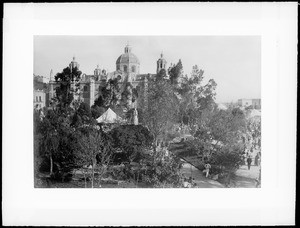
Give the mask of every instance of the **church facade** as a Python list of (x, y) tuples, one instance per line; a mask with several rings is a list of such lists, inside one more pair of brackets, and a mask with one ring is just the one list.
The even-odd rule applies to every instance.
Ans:
[[(82, 101), (90, 106), (94, 105), (95, 100), (101, 95), (102, 88), (106, 86), (108, 81), (111, 79), (118, 79), (119, 86), (121, 95), (125, 90), (130, 90), (134, 89), (138, 91), (141, 87), (145, 87), (150, 77), (154, 77), (160, 70), (165, 69), (166, 71), (167, 61), (164, 59), (162, 53), (157, 62), (157, 67), (156, 74), (140, 74), (140, 62), (136, 55), (130, 51), (133, 49), (127, 44), (124, 49), (124, 53), (119, 56), (116, 61), (116, 69), (112, 72), (108, 72), (104, 69), (100, 69), (98, 65), (94, 71), (93, 75), (82, 74), (79, 82), (80, 94), (80, 98)], [(46, 106), (50, 106), (51, 99), (55, 97), (55, 88), (59, 87), (59, 82), (55, 82), (51, 70), (50, 76), (49, 87), (47, 99)], [(74, 56), (73, 59), (69, 65), (70, 70), (76, 68), (80, 70), (80, 65), (76, 60)], [(137, 108), (138, 101), (128, 105), (132, 108)]]

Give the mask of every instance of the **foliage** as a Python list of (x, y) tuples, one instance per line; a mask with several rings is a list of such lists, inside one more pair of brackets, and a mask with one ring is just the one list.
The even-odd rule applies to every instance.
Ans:
[(71, 69), (70, 67), (65, 67), (62, 72), (55, 75), (55, 82), (59, 82), (59, 86), (56, 90), (56, 98), (57, 106), (61, 108), (65, 108), (69, 106), (74, 99), (74, 94), (78, 94), (79, 92), (79, 83), (80, 77), (82, 73), (83, 72), (79, 71), (77, 67)]
[(202, 158), (202, 162), (206, 163), (207, 162), (211, 163), (213, 168), (212, 171), (218, 172), (222, 172), (233, 173), (243, 162), (243, 158), (245, 150), (245, 144), (242, 139), (242, 135), (246, 132), (246, 119), (244, 114), (241, 110), (237, 108), (225, 110), (215, 110), (211, 116), (204, 127), (198, 129), (195, 135), (195, 140), (194, 144), (199, 156)]
[(156, 76), (156, 80), (163, 80), (167, 78), (167, 73), (165, 69), (161, 69)]
[[(234, 173), (244, 162), (244, 149), (243, 145), (238, 144), (234, 144), (234, 145), (229, 144), (224, 146), (219, 149), (217, 153), (215, 153), (210, 162), (213, 168), (217, 169), (217, 172), (226, 173)], [(212, 173), (214, 173), (214, 169), (212, 169)]]
[(179, 158), (171, 154), (166, 157), (163, 150), (157, 153), (155, 159), (143, 159), (141, 167), (138, 171), (140, 172), (140, 177), (141, 181), (146, 183), (154, 187), (181, 187), (182, 181), (182, 177), (180, 173), (180, 169), (182, 164)]
[(95, 171), (96, 169), (100, 182), (103, 175), (106, 170), (106, 166), (111, 162), (112, 153), (110, 143), (103, 134), (104, 133), (95, 129), (91, 128), (88, 134), (84, 134), (80, 133), (77, 134), (78, 147), (75, 151), (76, 162), (81, 168), (85, 169), (91, 165), (92, 167), (91, 179), (92, 181), (92, 187), (94, 187), (94, 181)]
[(74, 165), (74, 160), (73, 151), (76, 146), (76, 141), (74, 137), (74, 129), (70, 126), (70, 122), (69, 118), (61, 114), (60, 110), (49, 110), (43, 120), (40, 124), (39, 128), (40, 138), (40, 155), (51, 162), (50, 167), (50, 175), (59, 178), (65, 173), (70, 172)]
[(164, 135), (169, 127), (175, 123), (177, 118), (178, 108), (178, 100), (175, 94), (172, 86), (168, 80), (149, 80), (148, 86), (147, 105), (144, 110), (143, 115), (142, 124), (148, 128), (154, 138), (154, 142), (156, 143), (158, 139)]
[[(140, 125), (121, 125), (108, 132), (112, 140), (113, 146), (117, 150), (124, 155), (122, 160), (125, 162), (131, 162), (133, 161), (138, 162), (143, 156), (144, 150), (149, 149), (152, 144), (153, 138), (150, 133), (148, 129)], [(119, 156), (115, 154), (115, 158)]]
[(120, 91), (119, 80), (121, 79), (116, 78), (114, 79), (109, 79), (104, 87), (101, 87), (100, 94), (98, 98), (95, 101), (94, 105), (97, 105), (95, 106), (106, 108), (106, 109), (117, 104), (120, 100), (121, 99), (120, 95)]
[(176, 85), (177, 85), (180, 77), (181, 77), (183, 69), (182, 63), (180, 59), (179, 59), (178, 63), (176, 65), (172, 66), (168, 69), (168, 72), (171, 84)]
[(91, 114), (94, 119), (96, 119), (100, 117), (106, 110), (104, 107), (100, 107), (96, 105), (93, 105), (91, 108)]
[(84, 125), (91, 125), (96, 124), (96, 122), (92, 115), (91, 109), (89, 105), (85, 103), (81, 102), (83, 103), (80, 103), (78, 109), (76, 109), (73, 116), (72, 117), (72, 121), (71, 125), (74, 127), (78, 127)]
[(217, 85), (213, 79), (210, 79), (206, 85), (202, 85), (204, 71), (199, 69), (197, 65), (195, 65), (189, 78), (186, 74), (186, 76), (182, 77), (181, 83), (175, 88), (180, 98), (179, 109), (179, 122), (182, 125), (187, 125), (190, 129), (191, 133), (194, 134), (198, 128), (202, 126), (206, 119), (206, 116), (210, 115), (216, 105), (214, 100), (216, 95), (215, 90)]

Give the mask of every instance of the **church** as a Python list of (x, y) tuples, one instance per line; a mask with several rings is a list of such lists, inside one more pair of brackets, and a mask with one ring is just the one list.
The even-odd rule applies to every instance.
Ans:
[[(140, 74), (140, 62), (138, 58), (132, 51), (132, 46), (126, 45), (124, 49), (124, 53), (119, 56), (116, 61), (116, 70), (112, 72), (108, 72), (104, 69), (100, 69), (98, 65), (94, 71), (93, 75), (82, 74), (79, 82), (80, 94), (80, 98), (82, 101), (90, 106), (94, 105), (95, 100), (101, 95), (102, 88), (106, 86), (107, 82), (111, 79), (118, 79), (118, 82), (121, 94), (126, 90), (134, 90), (139, 91), (141, 87), (147, 86), (148, 79), (156, 76), (155, 75), (163, 69), (166, 70), (167, 62), (163, 57), (162, 53), (157, 61), (157, 65), (156, 74)], [(46, 96), (46, 106), (49, 107), (50, 105), (51, 99), (55, 97), (55, 88), (59, 86), (59, 82), (55, 81), (51, 70), (50, 78), (47, 95)], [(73, 59), (69, 65), (69, 68), (72, 69), (76, 68), (80, 70), (80, 65), (76, 60), (74, 56)], [(139, 101), (131, 103), (131, 99), (128, 99), (130, 108), (137, 108)]]

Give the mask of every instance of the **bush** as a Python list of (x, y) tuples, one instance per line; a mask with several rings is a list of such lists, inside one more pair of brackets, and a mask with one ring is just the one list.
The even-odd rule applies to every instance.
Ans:
[(141, 181), (142, 181), (154, 187), (181, 187), (182, 183), (182, 177), (180, 174), (180, 169), (182, 165), (182, 163), (179, 158), (172, 155), (168, 155), (170, 156), (165, 156), (159, 157), (153, 160), (144, 160), (142, 164), (142, 167), (138, 170), (135, 172), (139, 172), (140, 177)]
[(228, 173), (232, 174), (233, 173), (244, 163), (243, 158), (244, 160), (244, 153), (242, 148), (238, 145), (235, 145), (231, 146), (225, 146), (221, 148), (220, 149), (220, 150), (213, 154), (210, 162), (212, 166), (213, 167), (211, 171), (216, 174)]

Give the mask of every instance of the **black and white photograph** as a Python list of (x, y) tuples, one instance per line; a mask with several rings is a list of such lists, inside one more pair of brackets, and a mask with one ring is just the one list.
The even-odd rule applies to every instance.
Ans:
[(228, 187), (255, 188), (261, 185), (261, 138), (260, 57), (260, 36), (105, 36), (101, 37), (79, 36), (34, 36), (34, 101), (34, 145), (35, 187), (82, 188), (219, 188)]
[(296, 225), (296, 213), (297, 42), (298, 24), (297, 3), (287, 2), (260, 3), (218, 2), (141, 2), (71, 3), (4, 3), (3, 20), (3, 61), (2, 196), (2, 225), (7, 226), (234, 226)]

